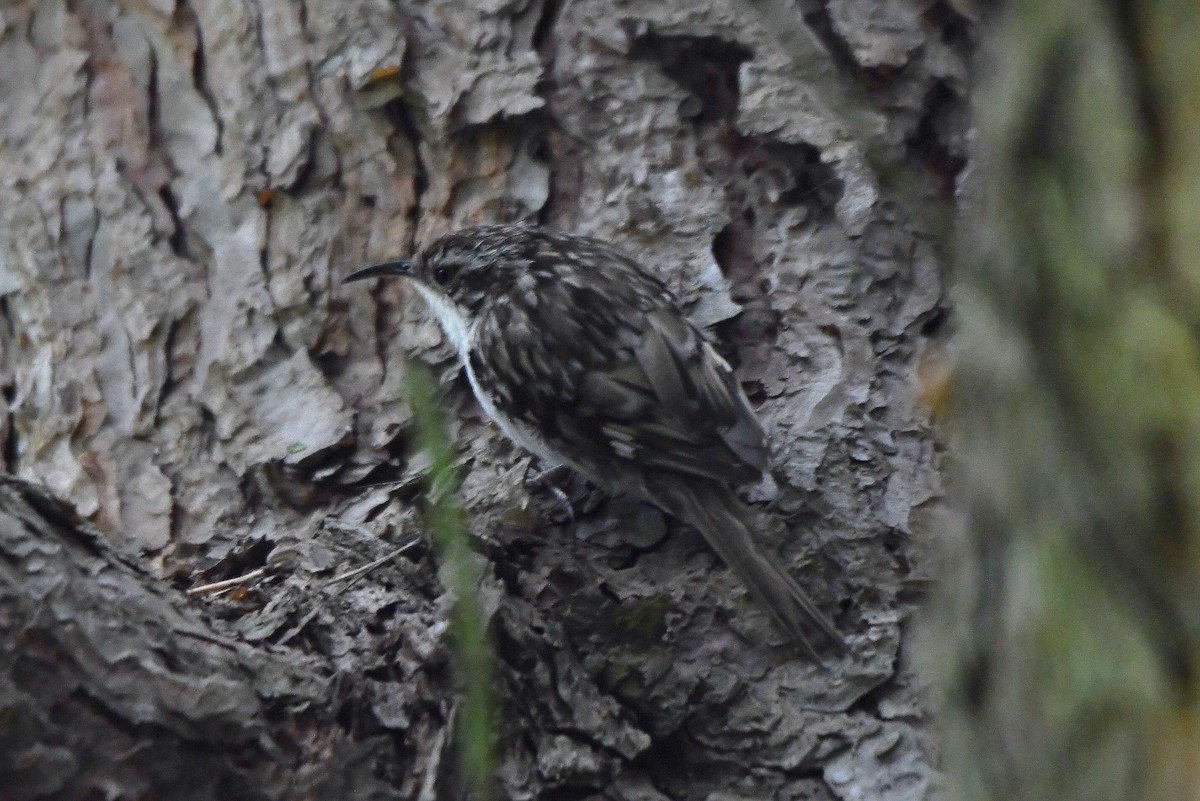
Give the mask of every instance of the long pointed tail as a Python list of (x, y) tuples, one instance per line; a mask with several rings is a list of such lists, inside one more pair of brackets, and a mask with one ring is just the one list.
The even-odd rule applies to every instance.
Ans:
[(815, 626), (843, 652), (848, 653), (849, 649), (839, 632), (777, 560), (757, 544), (746, 521), (752, 514), (728, 487), (712, 481), (671, 478), (657, 483), (651, 492), (652, 500), (671, 514), (697, 528), (720, 558), (739, 575), (754, 595), (772, 614), (792, 639), (817, 661), (822, 662), (806, 632), (806, 626)]

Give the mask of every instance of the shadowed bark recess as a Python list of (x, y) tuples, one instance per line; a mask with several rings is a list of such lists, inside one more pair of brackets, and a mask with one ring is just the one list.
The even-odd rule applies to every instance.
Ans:
[[(906, 624), (929, 577), (928, 538), (939, 504), (938, 445), (912, 376), (944, 314), (940, 255), (964, 157), (966, 70), (971, 24), (951, 4), (833, 0), (823, 7), (772, 2), (555, 0), (321, 3), (277, 0), (17, 1), (0, 8), (0, 456), (4, 469), (70, 505), (83, 527), (38, 491), (8, 483), (15, 556), (7, 562), (5, 707), (21, 710), (20, 761), (3, 763), (32, 798), (53, 764), (73, 765), (57, 795), (79, 799), (100, 788), (168, 795), (154, 773), (195, 748), (187, 796), (437, 798), (455, 794), (450, 731), (455, 705), (445, 643), (447, 599), (432, 550), (415, 546), (356, 579), (338, 579), (419, 536), (420, 454), (403, 388), (410, 359), (433, 366), (458, 446), (488, 628), (497, 648), (502, 791), (513, 798), (926, 798), (937, 775), (924, 689), (907, 664)], [(547, 492), (524, 485), (527, 460), (484, 421), (430, 315), (401, 283), (341, 285), (352, 268), (406, 254), (460, 225), (527, 218), (614, 242), (667, 282), (735, 364), (772, 440), (772, 480), (745, 491), (775, 522), (762, 536), (845, 633), (855, 652), (826, 671), (800, 658), (695, 533), (626, 498), (608, 498), (568, 477), (574, 522)]]

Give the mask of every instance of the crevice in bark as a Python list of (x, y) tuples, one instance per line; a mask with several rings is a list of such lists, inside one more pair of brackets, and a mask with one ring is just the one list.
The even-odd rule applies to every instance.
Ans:
[[(147, 127), (150, 147), (159, 146), (163, 140), (160, 111), (159, 63), (157, 53), (152, 47), (148, 52), (149, 68), (147, 87)], [(172, 223), (172, 230), (168, 238), (168, 244), (174, 254), (181, 258), (187, 258), (185, 228), (180, 217), (178, 203), (169, 181), (159, 187), (157, 194), (169, 215)], [(164, 164), (170, 172), (169, 159), (163, 159)], [(144, 201), (149, 208), (150, 204), (145, 198)]]
[[(4, 441), (2, 449), (4, 468), (9, 473), (16, 474), (19, 469), (19, 455), (20, 451), (16, 416), (14, 410), (16, 387), (15, 382), (10, 382), (0, 387), (0, 395), (2, 395), (7, 413), (4, 428)], [(7, 317), (4, 298), (0, 298), (0, 326), (7, 327)]]
[(540, 14), (531, 37), (531, 46), (539, 55), (546, 72), (550, 74), (554, 58), (553, 41), (553, 33), (561, 8), (563, 0), (543, 0), (540, 10)]
[[(414, 233), (423, 211), (423, 196), (429, 185), (428, 171), (420, 149), (423, 138), (413, 112), (402, 98), (391, 101), (384, 106), (384, 113), (391, 124), (405, 139), (413, 154), (414, 173), (412, 177), (413, 185), (413, 205), (408, 214)], [(415, 252), (415, 241), (410, 246), (410, 252)]]
[[(942, 42), (948, 45), (965, 61), (969, 61), (978, 43), (975, 26), (979, 21), (977, 16), (969, 16), (962, 12), (970, 9), (966, 4), (957, 4), (951, 0), (934, 0), (923, 12), (922, 17), (931, 29), (938, 32)], [(971, 15), (977, 15), (976, 11), (971, 11)], [(963, 10), (955, 7), (960, 5)]]
[(5, 439), (3, 451), (4, 461), (4, 469), (8, 472), (16, 474), (19, 469), (19, 443), (16, 428), (16, 419), (14, 413), (10, 413), (6, 416), (5, 433)]
[[(84, 85), (81, 93), (82, 99), (82, 115), (85, 121), (90, 122), (92, 108), (91, 103), (95, 77), (96, 66), (95, 62), (98, 56), (95, 41), (90, 41), (86, 45), (89, 53), (81, 68), (84, 78)], [(68, 0), (66, 5), (70, 12), (81, 20), (90, 39), (92, 32), (90, 28), (96, 23), (91, 16), (86, 8), (82, 9), (76, 7), (77, 4)]]
[(169, 246), (174, 254), (181, 258), (187, 258), (186, 239), (186, 229), (180, 217), (178, 203), (169, 183), (162, 185), (159, 189), (158, 194), (171, 217), (173, 228), (168, 240)]
[(148, 65), (148, 71), (146, 95), (146, 120), (150, 145), (162, 141), (160, 111), (159, 63), (157, 51), (151, 46), (147, 51)]
[[(263, 30), (263, 9), (260, 3), (245, 5), (254, 33), (254, 38), (258, 54), (267, 53), (267, 42)], [(263, 81), (274, 96), (278, 99), (276, 80), (269, 70), (264, 69), (262, 73)], [(198, 45), (202, 42), (198, 36)]]
[(206, 104), (212, 117), (216, 130), (214, 153), (219, 156), (223, 154), (223, 142), (224, 126), (216, 99), (208, 83), (204, 50), (204, 38), (196, 11), (186, 2), (181, 2), (176, 6), (175, 15), (183, 27), (194, 33), (195, 39), (195, 48), (193, 53), (192, 72), (194, 85), (197, 91)]
[(932, 339), (938, 339), (943, 332), (952, 315), (951, 309), (944, 305), (940, 304), (928, 313), (921, 324), (920, 332), (922, 336)]
[(316, 167), (317, 147), (317, 132), (309, 130), (307, 137), (304, 159), (297, 171), (294, 178), (290, 184), (280, 187), (293, 195), (297, 195), (303, 192)]
[(805, 24), (820, 41), (829, 56), (832, 67), (843, 76), (866, 89), (878, 88), (888, 83), (896, 71), (889, 68), (881, 68), (873, 69), (865, 67), (858, 62), (850, 46), (835, 29), (828, 7), (828, 0), (801, 0), (798, 4)]
[(928, 171), (936, 177), (939, 194), (946, 200), (952, 199), (957, 188), (957, 179), (967, 160), (965, 152), (956, 152), (945, 140), (942, 129), (961, 130), (965, 127), (965, 121), (954, 121), (950, 119), (954, 114), (966, 115), (964, 100), (944, 82), (940, 81), (933, 84), (926, 95), (923, 113), (919, 123), (906, 144), (914, 161), (924, 165)]
[(92, 276), (92, 269), (96, 235), (98, 231), (98, 215), (93, 212), (93, 223), (91, 233), (88, 239), (85, 251), (84, 259), (85, 269), (85, 279), (90, 280)]
[[(261, 248), (259, 250), (259, 263), (263, 284), (263, 290), (270, 304), (270, 309), (266, 311), (273, 319), (278, 317), (279, 306), (272, 291), (271, 283), (270, 256), (273, 218), (269, 206), (261, 206), (264, 228)], [(290, 353), (292, 349), (291, 344), (286, 341), (283, 326), (277, 324), (275, 335), (275, 341), (276, 347), (281, 348)]]
[(161, 386), (155, 404), (155, 420), (156, 424), (161, 422), (161, 414), (167, 399), (177, 386), (177, 378), (175, 374), (175, 367), (172, 355), (176, 347), (180, 326), (180, 320), (172, 319), (169, 323), (163, 341), (163, 356), (164, 374)]

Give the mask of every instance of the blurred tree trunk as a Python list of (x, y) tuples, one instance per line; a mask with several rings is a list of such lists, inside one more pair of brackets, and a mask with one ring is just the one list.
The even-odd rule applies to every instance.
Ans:
[(964, 487), (969, 513), (940, 610), (954, 653), (944, 653), (950, 692), (950, 740), (965, 799), (1196, 799), (1200, 794), (1200, 360), (1200, 12), (1195, 3), (1005, 3), (990, 22), (984, 85), (977, 99), (979, 129), (978, 224), (969, 226), (962, 261), (962, 359), (956, 382), (957, 425), (963, 441)]
[[(407, 551), (356, 580), (334, 581), (421, 533), (412, 415), (402, 396), (408, 359), (437, 369), (466, 474), (463, 490), (499, 665), (501, 787), (511, 798), (925, 798), (933, 787), (935, 750), (923, 688), (910, 669), (905, 625), (928, 579), (928, 541), (940, 494), (935, 437), (911, 377), (942, 317), (941, 247), (964, 154), (966, 66), (972, 25), (951, 4), (838, 0), (814, 4), (574, 0), (317, 3), (298, 0), (18, 0), (0, 6), (0, 455), (7, 472), (0, 509), (0, 783), (7, 798), (431, 798), (456, 796), (450, 751), (456, 702), (447, 668), (445, 591), (428, 547)], [(526, 218), (605, 238), (626, 249), (674, 287), (735, 362), (772, 438), (774, 479), (750, 492), (779, 522), (766, 536), (851, 640), (855, 654), (826, 671), (799, 658), (695, 534), (626, 499), (605, 499), (577, 481), (567, 486), (578, 518), (568, 525), (551, 497), (523, 486), (525, 460), (482, 419), (432, 320), (402, 284), (342, 287), (340, 278), (363, 263), (406, 254), (462, 224)], [(187, 588), (249, 576), (190, 596)]]

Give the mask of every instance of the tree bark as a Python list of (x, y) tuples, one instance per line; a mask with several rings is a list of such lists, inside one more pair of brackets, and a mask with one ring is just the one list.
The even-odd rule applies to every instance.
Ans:
[[(0, 437), (5, 468), (28, 483), (4, 481), (3, 706), (23, 721), (0, 760), (0, 782), (18, 797), (452, 797), (458, 793), (450, 753), (455, 702), (445, 643), (446, 598), (429, 548), (410, 549), (355, 580), (334, 581), (420, 533), (413, 419), (402, 393), (409, 359), (437, 369), (465, 470), (464, 492), (499, 664), (501, 788), (511, 798), (926, 798), (935, 786), (937, 752), (923, 686), (910, 668), (905, 627), (929, 577), (928, 541), (939, 509), (938, 445), (913, 375), (942, 319), (941, 252), (965, 149), (965, 84), (971, 25), (951, 4), (715, 2), (365, 2), (29, 0), (0, 9)], [(527, 218), (615, 242), (669, 283), (733, 359), (772, 439), (773, 480), (747, 491), (778, 523), (763, 535), (846, 634), (855, 653), (826, 671), (799, 656), (694, 533), (633, 502), (568, 483), (576, 521), (522, 481), (527, 460), (482, 419), (430, 316), (399, 282), (372, 291), (339, 283), (357, 265), (403, 255), (464, 224)], [(231, 587), (186, 596), (183, 590), (248, 575)]]
[[(389, 748), (386, 739), (361, 737), (328, 723), (338, 712), (336, 677), (324, 660), (295, 651), (258, 646), (224, 621), (207, 619), (200, 606), (178, 590), (151, 579), (117, 553), (98, 531), (39, 486), (0, 478), (0, 567), (5, 592), (0, 596), (0, 629), (5, 647), (0, 656), (0, 682), (4, 725), (0, 740), (5, 799), (78, 798), (105, 787), (117, 791), (113, 797), (239, 798), (333, 797), (342, 780), (359, 789), (376, 785), (362, 756)], [(435, 767), (441, 755), (439, 744), (432, 740), (421, 749)]]

